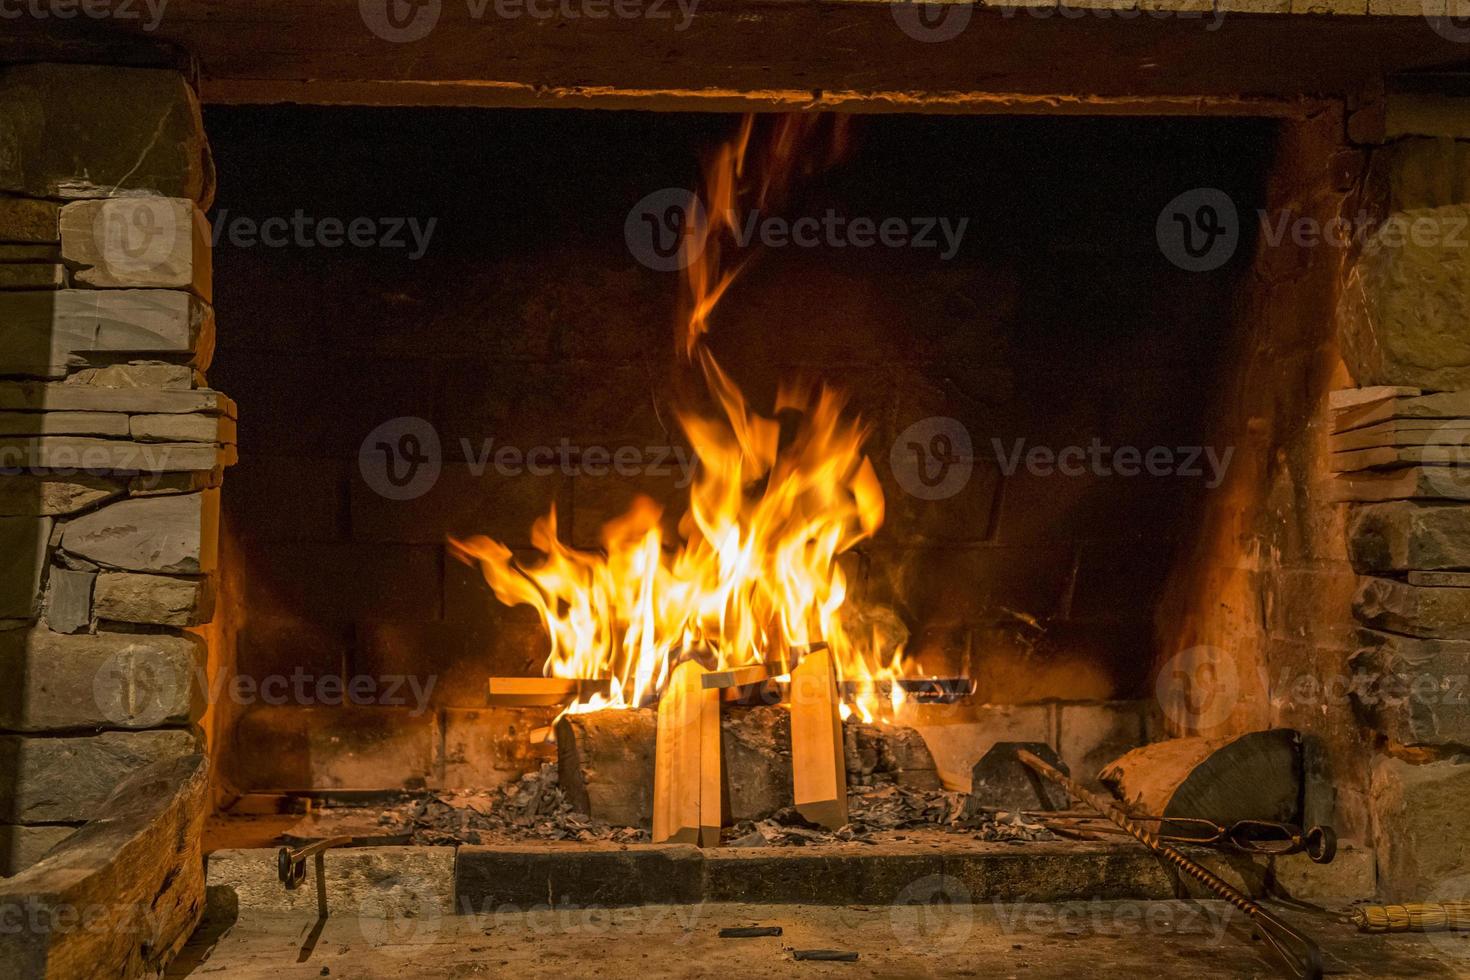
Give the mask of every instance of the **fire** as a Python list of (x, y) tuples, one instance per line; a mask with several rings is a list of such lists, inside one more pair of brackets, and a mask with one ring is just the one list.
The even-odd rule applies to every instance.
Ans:
[[(775, 128), (760, 173), (751, 179), (744, 173), (755, 122), (747, 116), (737, 137), (719, 149), (706, 171), (707, 223), (689, 230), (682, 243), (687, 260), (679, 355), (696, 370), (711, 398), (712, 411), (679, 410), (676, 416), (700, 463), (674, 540), (664, 540), (661, 507), (644, 497), (602, 528), (600, 551), (580, 551), (559, 540), (555, 508), (531, 528), (537, 560), (519, 563), (504, 544), (482, 537), (452, 542), (461, 558), (479, 563), (497, 599), (509, 605), (525, 603), (537, 609), (551, 642), (544, 673), (562, 678), (611, 678), (611, 692), (571, 706), (572, 712), (636, 706), (655, 701), (679, 660), (695, 655), (718, 670), (774, 661), (789, 664), (816, 642), (830, 646), (842, 680), (863, 690), (854, 703), (867, 720), (878, 712), (877, 681), (896, 679), (903, 645), (874, 628), (857, 629), (839, 556), (874, 534), (884, 519), (884, 497), (873, 466), (861, 449), (869, 430), (858, 419), (844, 415), (845, 397), (829, 387), (782, 385), (773, 411), (794, 413), (799, 420), (785, 438), (776, 419), (754, 411), (705, 345), (710, 315), (740, 271), (722, 267), (721, 240), (734, 228), (736, 203), (746, 194), (759, 209), (782, 197), (815, 117), (783, 117)], [(839, 121), (828, 150), (828, 159), (840, 152), (845, 133)], [(895, 705), (904, 696), (895, 682), (890, 695)]]

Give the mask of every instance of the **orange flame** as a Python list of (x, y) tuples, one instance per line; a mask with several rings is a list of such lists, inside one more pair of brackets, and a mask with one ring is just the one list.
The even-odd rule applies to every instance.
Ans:
[[(755, 123), (747, 116), (736, 138), (719, 149), (706, 171), (707, 222), (685, 235), (685, 303), (680, 350), (699, 369), (719, 414), (676, 413), (700, 464), (676, 541), (664, 541), (660, 507), (645, 497), (602, 528), (600, 552), (578, 551), (559, 541), (555, 509), (532, 525), (532, 544), (541, 557), (531, 563), (517, 562), (507, 546), (484, 537), (452, 542), (461, 558), (478, 561), (497, 599), (509, 605), (527, 603), (538, 611), (551, 642), (544, 673), (560, 678), (612, 678), (611, 695), (572, 706), (571, 711), (642, 705), (657, 698), (679, 658), (696, 651), (722, 669), (764, 662), (793, 663), (802, 649), (823, 641), (832, 649), (840, 676), (866, 690), (856, 703), (866, 719), (877, 709), (876, 681), (896, 677), (902, 648), (885, 649), (876, 628), (870, 636), (850, 635), (844, 619), (849, 588), (837, 558), (877, 531), (884, 517), (884, 499), (873, 465), (861, 450), (868, 430), (857, 419), (843, 418), (844, 397), (833, 389), (781, 386), (774, 411), (794, 410), (800, 421), (784, 444), (777, 421), (754, 411), (703, 343), (710, 315), (741, 269), (722, 268), (721, 241), (735, 226), (735, 210)], [(783, 197), (815, 116), (780, 118), (754, 190), (755, 208)], [(841, 152), (846, 133), (839, 119), (825, 160)], [(903, 695), (893, 684), (895, 706)]]

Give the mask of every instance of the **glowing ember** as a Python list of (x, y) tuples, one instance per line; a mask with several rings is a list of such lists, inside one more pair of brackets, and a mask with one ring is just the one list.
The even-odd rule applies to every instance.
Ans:
[[(774, 410), (796, 412), (799, 422), (783, 443), (777, 421), (753, 411), (703, 343), (713, 309), (739, 271), (720, 268), (721, 238), (731, 230), (737, 196), (751, 193), (758, 208), (782, 193), (814, 117), (784, 117), (776, 127), (761, 175), (741, 186), (754, 123), (748, 116), (737, 138), (721, 148), (705, 174), (709, 222), (686, 236), (685, 302), (679, 349), (706, 384), (718, 414), (676, 413), (700, 463), (675, 542), (664, 540), (659, 506), (644, 497), (601, 529), (601, 551), (578, 551), (559, 541), (555, 509), (533, 525), (531, 538), (540, 558), (530, 563), (516, 562), (507, 546), (484, 537), (452, 542), (462, 558), (477, 561), (500, 602), (535, 606), (550, 637), (551, 651), (543, 671), (550, 677), (612, 679), (610, 694), (573, 704), (572, 712), (634, 706), (656, 700), (678, 659), (694, 650), (720, 670), (769, 661), (791, 662), (795, 652), (819, 642), (827, 643), (863, 717), (872, 720), (879, 706), (879, 682), (896, 677), (903, 647), (872, 628), (861, 635), (844, 623), (854, 621), (839, 556), (876, 532), (884, 517), (884, 499), (871, 462), (861, 451), (867, 431), (858, 419), (843, 417), (844, 397), (830, 388), (781, 387)], [(895, 706), (904, 696), (898, 684), (883, 685)], [(841, 149), (840, 120), (830, 150)]]

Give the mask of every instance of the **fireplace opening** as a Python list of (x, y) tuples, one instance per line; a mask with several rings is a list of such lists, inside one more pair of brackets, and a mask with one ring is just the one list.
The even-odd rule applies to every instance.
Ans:
[[(255, 795), (494, 789), (557, 759), (556, 704), (510, 706), (486, 694), (489, 678), (541, 677), (551, 645), (533, 607), (503, 604), (458, 542), (485, 535), (525, 566), (538, 561), (532, 527), (554, 507), (562, 544), (595, 551), (608, 524), (644, 497), (658, 505), (665, 550), (685, 537), (696, 456), (679, 422), (680, 254), (657, 245), (669, 202), (702, 188), (701, 164), (742, 130), (739, 116), (647, 113), (212, 107), (205, 113), (221, 178), (214, 212), (216, 304), (234, 327), (221, 337), (210, 379), (239, 403), (239, 462), (224, 485), (217, 634), (226, 687), (213, 723), (227, 810)], [(1220, 192), (1249, 215), (1265, 202), (1279, 124), (1249, 119), (893, 116), (842, 119), (843, 152), (831, 155), (830, 133), (797, 148), (789, 192), (762, 208), (739, 201), (724, 261), (739, 272), (711, 316), (706, 348), (756, 412), (772, 419), (788, 444), (799, 422), (777, 408), (783, 383), (825, 384), (844, 393), (883, 502), (882, 524), (839, 556), (848, 626), (898, 657), (893, 672), (909, 680), (936, 678), (950, 697), (911, 696), (893, 713), (890, 684), (842, 710), (922, 732), (941, 784), (966, 790), (972, 764), (998, 739), (1063, 741), (1090, 770), (1161, 730), (1151, 685), (1186, 613), (1164, 599), (1171, 579), (1198, 552), (1207, 500), (1226, 480), (1238, 449), (1221, 438), (1250, 291), (1255, 222), (1246, 220), (1222, 272), (1199, 276), (1190, 248), (1171, 248), (1165, 206), (1185, 193)], [(774, 141), (770, 117), (756, 120), (752, 141)]]

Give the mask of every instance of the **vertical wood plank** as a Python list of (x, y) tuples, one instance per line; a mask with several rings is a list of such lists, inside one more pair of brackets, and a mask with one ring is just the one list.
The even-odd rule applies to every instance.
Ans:
[(677, 666), (658, 704), (652, 839), (656, 843), (718, 844), (721, 821), (721, 764), (720, 759), (719, 690), (703, 688), (704, 668), (691, 660)]
[(796, 807), (803, 817), (828, 829), (840, 828), (848, 823), (846, 775), (835, 668), (830, 649), (806, 655), (793, 671), (790, 690), (793, 784)]

